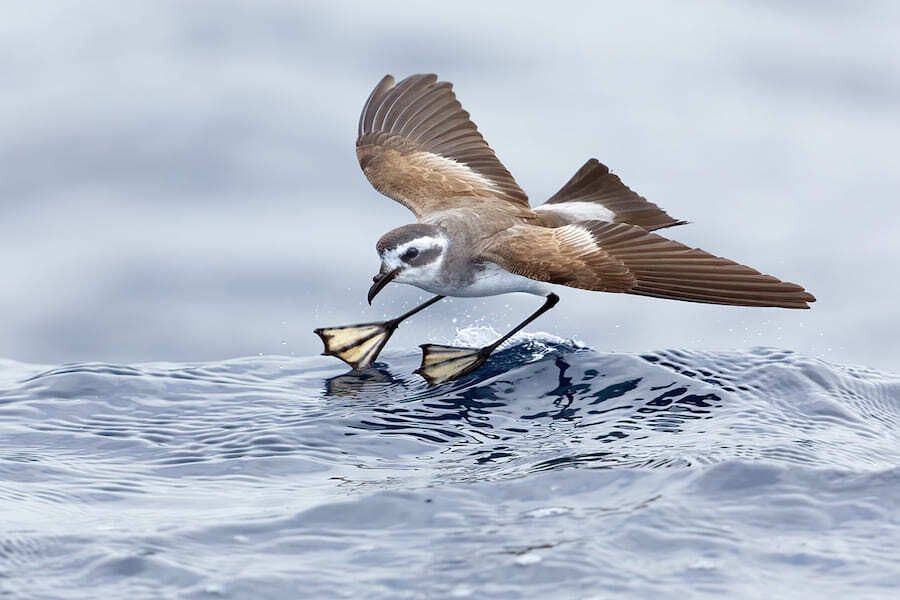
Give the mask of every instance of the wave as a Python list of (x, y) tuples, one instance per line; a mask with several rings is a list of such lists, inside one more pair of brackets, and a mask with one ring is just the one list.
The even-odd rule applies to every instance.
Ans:
[[(0, 512), (13, 520), (0, 534), (0, 583), (15, 595), (75, 597), (81, 584), (115, 597), (160, 595), (293, 597), (301, 580), (311, 596), (401, 597), (405, 590), (424, 596), (577, 596), (589, 589), (664, 597), (704, 592), (756, 598), (774, 589), (796, 598), (844, 590), (855, 597), (878, 596), (900, 583), (894, 564), (900, 530), (885, 499), (900, 494), (900, 377), (863, 368), (837, 365), (778, 349), (719, 352), (668, 350), (637, 355), (605, 353), (541, 334), (508, 343), (481, 369), (460, 380), (430, 387), (414, 374), (419, 352), (395, 351), (364, 373), (348, 373), (330, 358), (251, 357), (211, 363), (71, 364), (54, 367), (2, 361), (0, 370)], [(492, 331), (463, 331), (458, 342), (477, 343)]]

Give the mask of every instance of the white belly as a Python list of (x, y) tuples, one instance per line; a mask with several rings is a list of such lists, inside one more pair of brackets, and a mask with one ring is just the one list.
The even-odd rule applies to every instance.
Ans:
[(411, 284), (433, 293), (447, 296), (460, 297), (478, 297), (489, 296), (520, 292), (543, 296), (551, 292), (548, 284), (511, 273), (492, 263), (485, 263), (484, 269), (478, 272), (475, 279), (470, 285), (463, 287), (449, 287), (438, 282), (416, 282)]

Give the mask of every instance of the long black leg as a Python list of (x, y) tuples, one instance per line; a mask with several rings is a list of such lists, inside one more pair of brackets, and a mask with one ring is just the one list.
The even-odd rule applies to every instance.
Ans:
[(313, 331), (322, 339), (325, 348), (323, 354), (335, 356), (348, 364), (354, 369), (361, 370), (370, 367), (400, 323), (444, 298), (444, 296), (438, 295), (426, 301), (394, 319), (382, 322), (366, 323), (341, 327), (319, 328)]
[(554, 307), (559, 301), (559, 297), (554, 293), (550, 293), (546, 298), (545, 303), (531, 315), (503, 336), (490, 345), (482, 349), (482, 351), (487, 350), (489, 354), (502, 344), (529, 324)]
[(415, 307), (409, 311), (387, 322), (390, 323), (394, 323), (394, 327), (395, 327), (408, 318), (429, 307), (439, 301), (446, 297), (442, 295), (437, 295), (432, 298)]
[(432, 344), (425, 344), (421, 345), (423, 353), (421, 367), (417, 370), (431, 385), (457, 378), (472, 372), (484, 363), (490, 355), (500, 345), (557, 304), (560, 298), (554, 293), (550, 293), (541, 307), (506, 334), (491, 344), (479, 349), (455, 347)]

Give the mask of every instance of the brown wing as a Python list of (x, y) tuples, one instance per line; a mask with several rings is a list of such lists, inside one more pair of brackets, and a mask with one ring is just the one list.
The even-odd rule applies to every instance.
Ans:
[(449, 82), (438, 82), (435, 75), (413, 75), (395, 85), (393, 76), (388, 75), (376, 86), (365, 105), (360, 118), (357, 155), (365, 175), (377, 190), (407, 207), (419, 217), (431, 212), (454, 207), (460, 198), (478, 198), (503, 201), (528, 208), (528, 198), (488, 145), (456, 98)]
[(637, 225), (649, 231), (686, 223), (686, 221), (674, 219), (663, 210), (629, 188), (604, 165), (596, 159), (592, 158), (585, 163), (565, 185), (544, 204), (534, 209), (540, 214), (555, 217), (558, 222), (547, 224), (572, 223), (588, 220), (599, 220)]
[(482, 254), (483, 259), (496, 263), (507, 270), (536, 280), (585, 289), (633, 294), (695, 302), (748, 306), (769, 306), (791, 308), (806, 308), (816, 299), (799, 285), (785, 282), (734, 262), (650, 233), (638, 226), (591, 221), (552, 229), (524, 225), (514, 227), (495, 237)]

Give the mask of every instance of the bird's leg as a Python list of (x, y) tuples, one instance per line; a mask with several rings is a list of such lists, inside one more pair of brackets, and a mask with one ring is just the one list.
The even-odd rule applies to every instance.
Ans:
[(419, 312), (441, 300), (445, 296), (438, 295), (419, 305), (407, 312), (391, 320), (338, 327), (317, 328), (313, 331), (322, 339), (325, 347), (322, 355), (331, 355), (340, 359), (356, 370), (362, 370), (368, 368), (375, 360), (400, 323)]
[(554, 293), (550, 293), (541, 307), (506, 334), (494, 342), (480, 349), (448, 346), (432, 344), (424, 344), (420, 346), (423, 353), (421, 366), (416, 372), (423, 376), (429, 384), (433, 385), (454, 379), (470, 373), (485, 363), (490, 354), (504, 342), (557, 304), (560, 298)]

